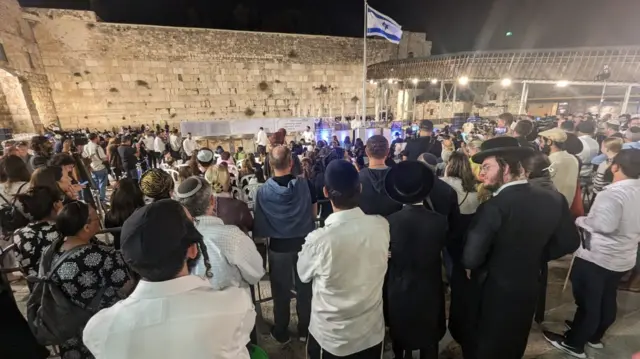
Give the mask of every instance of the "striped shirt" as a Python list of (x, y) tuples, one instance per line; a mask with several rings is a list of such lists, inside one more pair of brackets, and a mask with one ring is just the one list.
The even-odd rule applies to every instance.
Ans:
[(640, 239), (640, 179), (629, 179), (616, 182), (608, 186), (597, 196), (593, 206), (587, 217), (580, 217), (576, 219), (576, 225), (585, 230), (585, 239), (582, 246), (576, 251), (576, 256), (611, 271), (620, 272), (628, 271), (635, 266), (638, 246)]

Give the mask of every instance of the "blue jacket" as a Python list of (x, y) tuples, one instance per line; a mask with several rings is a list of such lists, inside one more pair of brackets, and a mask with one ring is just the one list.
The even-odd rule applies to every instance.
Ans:
[(254, 226), (253, 234), (257, 237), (286, 238), (304, 238), (315, 229), (311, 199), (309, 187), (305, 179), (298, 178), (291, 181), (286, 188), (280, 185), (271, 178), (259, 188), (256, 196)]

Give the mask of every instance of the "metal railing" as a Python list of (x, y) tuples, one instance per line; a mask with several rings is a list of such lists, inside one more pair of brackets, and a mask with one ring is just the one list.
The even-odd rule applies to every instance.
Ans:
[(498, 51), (466, 52), (420, 58), (393, 60), (368, 66), (368, 78), (373, 80), (392, 79), (434, 79), (451, 81), (465, 75), (471, 79), (484, 79), (488, 81), (497, 81), (506, 77), (522, 80), (556, 81), (560, 80), (577, 81), (593, 81), (598, 73), (602, 71), (605, 65), (609, 66), (611, 77), (606, 81), (632, 84), (640, 83), (640, 46), (628, 47), (567, 48), (559, 49), (514, 50)]

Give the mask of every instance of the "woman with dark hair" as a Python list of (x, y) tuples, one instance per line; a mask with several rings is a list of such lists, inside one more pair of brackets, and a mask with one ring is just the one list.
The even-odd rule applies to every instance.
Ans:
[(464, 154), (460, 152), (453, 152), (445, 169), (445, 176), (441, 179), (446, 182), (456, 191), (458, 198), (458, 203), (461, 215), (473, 215), (480, 204), (476, 188), (477, 183), (473, 174), (468, 157)]
[(253, 153), (249, 153), (246, 159), (250, 161), (252, 166), (254, 170), (254, 173), (259, 184), (260, 183), (265, 183), (265, 180), (263, 168), (262, 164), (261, 164), (257, 162), (254, 154)]
[(313, 177), (313, 170), (314, 164), (311, 158), (306, 157), (308, 158), (303, 158), (301, 161), (302, 169), (302, 173), (301, 177), (306, 179), (307, 180), (312, 181)]
[(352, 145), (351, 141), (350, 136), (346, 136), (343, 142), (343, 146), (345, 150), (345, 151), (350, 152), (352, 147)]
[[(100, 229), (100, 220), (96, 211), (84, 202), (74, 201), (65, 205), (58, 215), (56, 225), (63, 237), (55, 241), (44, 255), (51, 254), (54, 262), (68, 251), (73, 251), (73, 254), (65, 257), (52, 274), (51, 280), (73, 304), (85, 309), (98, 301), (97, 311), (111, 306), (120, 300), (126, 297), (131, 278), (126, 265), (120, 253), (113, 248), (95, 240), (94, 237)], [(79, 328), (79, 336), (70, 339), (60, 346), (60, 353), (61, 359), (90, 359), (95, 358), (83, 344), (81, 334), (83, 328)]]
[(61, 237), (54, 223), (58, 211), (62, 206), (62, 194), (57, 188), (45, 187), (35, 187), (27, 192), (16, 195), (16, 205), (20, 208), (30, 221), (28, 225), (15, 231), (13, 235), (13, 240), (18, 247), (18, 253), (17, 258), (25, 275), (38, 275), (40, 258), (44, 250), (50, 246), (54, 241)]
[(531, 185), (556, 191), (556, 188), (551, 179), (551, 173), (553, 170), (552, 165), (547, 155), (541, 152), (535, 152), (522, 163), (529, 182)]
[[(105, 217), (105, 228), (114, 228), (121, 227), (126, 219), (137, 209), (145, 205), (143, 194), (135, 182), (130, 179), (126, 178), (119, 181), (114, 191), (111, 196), (110, 203), (110, 208)], [(116, 233), (113, 233), (115, 249), (120, 250), (120, 232)]]
[(74, 158), (70, 155), (66, 153), (60, 153), (53, 156), (49, 165), (62, 168), (64, 180), (62, 180), (64, 185), (66, 182), (66, 178), (65, 174), (69, 177), (71, 186), (70, 191), (74, 191), (75, 193), (79, 193), (84, 187), (78, 183), (77, 178), (77, 174), (75, 170), (76, 162)]
[(11, 202), (16, 194), (25, 191), (28, 187), (27, 185), (30, 180), (31, 175), (30, 175), (26, 165), (20, 157), (13, 155), (12, 156), (4, 157), (0, 162), (0, 193), (3, 197), (0, 197), (0, 204), (4, 204), (7, 201)]
[(45, 167), (51, 157), (53, 152), (53, 148), (51, 142), (44, 136), (35, 136), (31, 138), (31, 143), (30, 147), (33, 152), (33, 157), (31, 158), (29, 166), (34, 169)]
[(337, 136), (335, 134), (332, 138), (331, 145), (331, 147), (335, 148), (337, 147), (341, 147), (340, 142)]
[(57, 189), (64, 197), (65, 202), (71, 200), (76, 200), (78, 197), (78, 193), (71, 182), (71, 178), (63, 171), (61, 167), (53, 166), (49, 166), (36, 169), (31, 178), (31, 187), (47, 187), (54, 191)]

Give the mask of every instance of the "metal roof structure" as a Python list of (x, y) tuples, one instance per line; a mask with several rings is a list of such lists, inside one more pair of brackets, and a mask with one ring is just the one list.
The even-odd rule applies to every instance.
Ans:
[(368, 66), (367, 78), (371, 80), (395, 79), (399, 80), (418, 79), (422, 81), (432, 79), (452, 82), (464, 76), (475, 82), (494, 82), (506, 78), (512, 79), (514, 82), (551, 83), (562, 80), (574, 83), (582, 82), (592, 84), (596, 81), (596, 77), (607, 65), (610, 71), (610, 76), (607, 80), (608, 85), (640, 85), (640, 47), (602, 47), (600, 48), (576, 48), (466, 52), (435, 56), (388, 61)]

